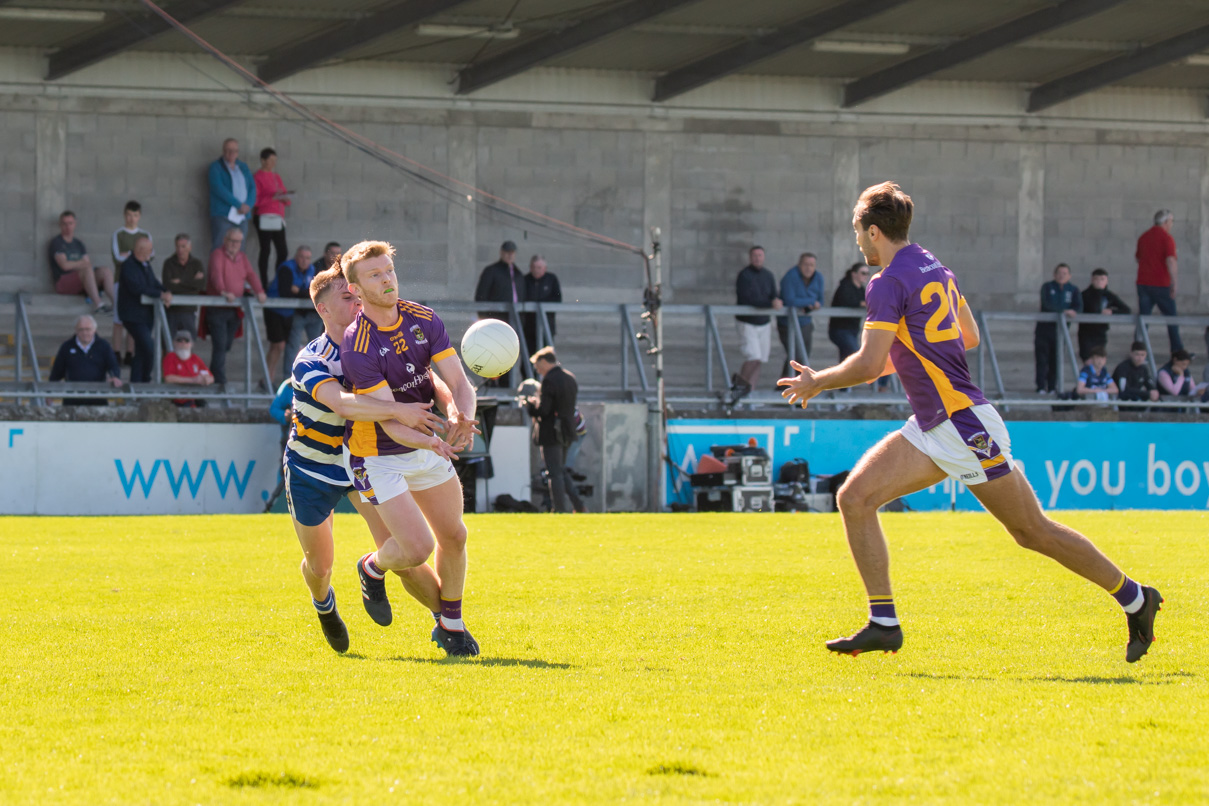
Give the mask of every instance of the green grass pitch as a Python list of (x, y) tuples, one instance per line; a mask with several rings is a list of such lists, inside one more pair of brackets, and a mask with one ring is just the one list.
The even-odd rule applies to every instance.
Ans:
[(478, 660), (447, 660), (429, 639), (432, 618), (391, 580), (395, 624), (377, 628), (361, 609), (354, 563), (370, 542), (357, 516), (337, 516), (336, 593), (353, 640), (350, 654), (340, 658), (325, 645), (298, 570), (300, 554), (286, 516), (1, 519), (0, 804), (648, 803), (1204, 803), (1209, 797), (1209, 662), (1203, 625), (1209, 610), (1209, 518), (1203, 513), (1059, 513), (1060, 520), (1085, 531), (1131, 574), (1159, 588), (1167, 599), (1151, 653), (1136, 665), (1125, 664), (1126, 620), (1109, 596), (1040, 556), (1018, 549), (988, 515), (886, 515), (905, 648), (898, 655), (830, 656), (822, 641), (854, 630), (866, 620), (865, 599), (835, 515), (469, 516), (471, 566), (465, 614), (484, 651)]

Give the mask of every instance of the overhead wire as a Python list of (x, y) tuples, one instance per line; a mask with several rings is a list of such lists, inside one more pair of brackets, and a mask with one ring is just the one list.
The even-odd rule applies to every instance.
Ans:
[(404, 174), (422, 186), (451, 201), (492, 212), (506, 220), (544, 231), (562, 241), (585, 242), (604, 248), (646, 256), (642, 248), (578, 226), (513, 202), (457, 179), (395, 151), (350, 129), (313, 109), (265, 81), (169, 14), (152, 0), (139, 0), (145, 7), (250, 84), (253, 88), (268, 95), (308, 128), (341, 140), (358, 151)]

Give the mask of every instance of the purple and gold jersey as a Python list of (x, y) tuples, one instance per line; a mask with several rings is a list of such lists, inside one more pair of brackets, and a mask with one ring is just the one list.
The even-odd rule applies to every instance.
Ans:
[[(433, 402), (434, 390), (429, 367), (433, 363), (455, 354), (442, 321), (431, 309), (414, 302), (399, 300), (398, 307), (400, 318), (392, 328), (378, 328), (362, 311), (346, 330), (341, 347), (342, 366), (346, 381), (356, 393), (364, 394), (389, 387), (396, 403)], [(377, 423), (348, 421), (343, 440), (353, 458), (411, 453), (415, 448), (398, 445)]]
[(899, 251), (888, 266), (870, 280), (866, 293), (867, 309), (865, 329), (892, 331), (896, 337), (890, 351), (890, 358), (900, 378), (921, 431), (927, 431), (961, 410), (988, 402), (971, 378), (958, 321), (959, 308), (966, 304), (953, 273), (919, 245), (911, 244)]

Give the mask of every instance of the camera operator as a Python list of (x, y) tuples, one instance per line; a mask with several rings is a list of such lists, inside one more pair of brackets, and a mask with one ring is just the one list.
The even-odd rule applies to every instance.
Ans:
[(574, 375), (560, 366), (552, 347), (544, 347), (529, 358), (535, 371), (541, 378), (541, 387), (538, 396), (525, 399), (526, 408), (534, 420), (534, 436), (547, 469), (553, 512), (567, 512), (566, 499), (569, 495), (575, 512), (584, 512), (584, 505), (577, 493), (566, 462), (566, 450), (577, 438), (575, 413), (577, 394), (577, 383)]

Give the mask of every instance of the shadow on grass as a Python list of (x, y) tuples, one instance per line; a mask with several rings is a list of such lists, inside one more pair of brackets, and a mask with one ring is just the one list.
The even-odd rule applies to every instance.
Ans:
[(982, 675), (941, 674), (924, 672), (905, 672), (901, 673), (895, 673), (894, 676), (935, 680), (978, 681), (997, 681), (998, 678)]
[(399, 656), (370, 658), (360, 653), (345, 653), (340, 657), (356, 660), (386, 661), (434, 665), (456, 664), (465, 662), (473, 665), (491, 667), (522, 667), (542, 669), (568, 669), (581, 668), (573, 664), (543, 661), (539, 659), (521, 658), (504, 658), (494, 657), (471, 659), (447, 656), (443, 658)]
[(274, 788), (297, 789), (317, 789), (320, 785), (319, 780), (290, 771), (267, 772), (262, 770), (242, 773), (227, 779), (225, 783), (232, 788), (250, 788), (257, 789)]
[(1150, 677), (1121, 675), (1108, 677), (1091, 675), (1085, 676), (1039, 676), (1016, 678), (1024, 681), (1070, 683), (1080, 683), (1098, 685), (1166, 685), (1177, 683), (1182, 679), (1200, 677), (1194, 673), (1181, 671), (1179, 672), (1161, 673)]

